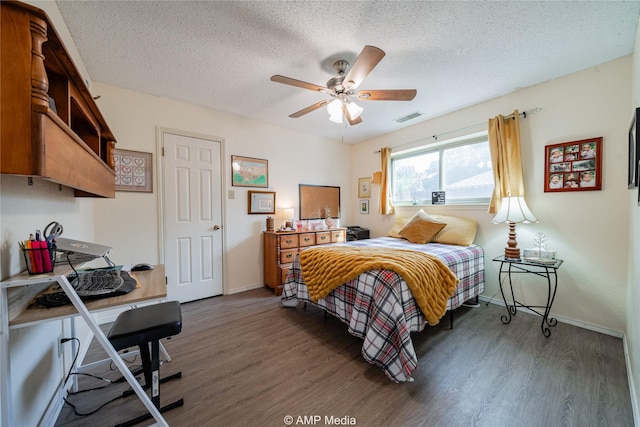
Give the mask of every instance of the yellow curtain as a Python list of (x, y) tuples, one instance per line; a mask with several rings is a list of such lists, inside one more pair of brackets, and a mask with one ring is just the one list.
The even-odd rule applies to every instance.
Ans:
[(522, 168), (521, 149), (519, 125), (519, 111), (515, 110), (512, 118), (506, 118), (502, 115), (489, 119), (488, 127), (489, 131), (489, 141), (494, 177), (494, 190), (491, 199), (488, 212), (494, 214), (498, 212), (502, 198), (508, 196), (524, 196), (524, 184)]
[(394, 207), (392, 202), (390, 168), (390, 162), (391, 150), (388, 146), (380, 149), (381, 155), (381, 173), (380, 198), (379, 213), (386, 215), (391, 215), (395, 213)]

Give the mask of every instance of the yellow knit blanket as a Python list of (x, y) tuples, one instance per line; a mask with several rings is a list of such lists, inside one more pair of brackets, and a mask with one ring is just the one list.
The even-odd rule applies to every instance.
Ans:
[(384, 269), (391, 270), (401, 275), (408, 285), (418, 305), (421, 309), (430, 325), (436, 325), (446, 312), (447, 302), (455, 290), (459, 280), (443, 262), (435, 256), (421, 252), (408, 250), (385, 248), (372, 248), (341, 246), (308, 248), (300, 253), (300, 262), (303, 279), (308, 289), (311, 300), (316, 302), (337, 287), (355, 278), (360, 274), (369, 270)]

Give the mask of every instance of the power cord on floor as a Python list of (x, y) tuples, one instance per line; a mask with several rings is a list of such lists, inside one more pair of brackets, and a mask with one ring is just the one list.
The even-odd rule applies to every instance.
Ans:
[[(80, 373), (72, 372), (78, 358), (80, 351), (80, 339), (73, 337), (75, 338), (65, 338), (61, 339), (61, 343), (64, 343), (73, 340), (77, 342), (77, 350), (64, 382), (66, 384), (71, 375), (83, 375), (107, 382), (108, 384), (101, 386), (74, 392), (68, 392), (68, 395), (75, 395), (92, 391), (103, 389), (113, 384), (120, 383), (125, 381), (125, 377), (121, 376), (115, 380), (111, 380), (88, 373)], [(117, 396), (101, 405), (89, 412), (83, 413), (79, 412), (75, 405), (69, 401), (66, 397), (63, 398), (64, 402), (72, 408), (76, 416), (82, 416), (82, 417), (91, 415), (97, 412), (104, 407), (118, 399), (127, 397), (130, 393), (131, 389), (123, 391), (122, 395)], [(136, 360), (135, 356), (132, 362)]]
[(486, 302), (485, 306), (488, 306), (490, 304), (500, 291), (499, 290)]
[(119, 399), (126, 397), (125, 392), (123, 392), (123, 394), (115, 397), (99, 406), (90, 412), (82, 413), (78, 411), (75, 405), (68, 401), (66, 397), (64, 398), (64, 402), (68, 405), (73, 409), (75, 415), (80, 416), (82, 417), (91, 415), (97, 412), (107, 405)]
[[(77, 338), (65, 338), (61, 340), (61, 344), (74, 339), (77, 343), (77, 350), (71, 365), (67, 374), (65, 378), (64, 384), (66, 384), (69, 378), (72, 374), (72, 371), (77, 361), (80, 351), (80, 340)], [(87, 416), (92, 414), (98, 411), (103, 407), (121, 397), (119, 396), (105, 403), (94, 410), (90, 412), (86, 413), (82, 413), (78, 412), (77, 408), (72, 403), (68, 401), (66, 397), (63, 398), (64, 402), (70, 406), (73, 410), (75, 415), (80, 416)], [(98, 389), (106, 387), (106, 386), (95, 388)], [(81, 392), (75, 393), (68, 393), (71, 394), (76, 394)], [(86, 390), (83, 392), (90, 391), (91, 390)]]

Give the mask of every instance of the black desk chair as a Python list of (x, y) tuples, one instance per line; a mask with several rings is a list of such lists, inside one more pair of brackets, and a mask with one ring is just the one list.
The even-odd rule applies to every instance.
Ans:
[[(182, 321), (180, 305), (178, 301), (172, 301), (128, 310), (120, 314), (117, 318), (108, 334), (108, 338), (116, 351), (135, 346), (139, 347), (143, 368), (145, 383), (145, 388), (151, 388), (151, 399), (154, 405), (162, 412), (184, 405), (183, 398), (164, 407), (160, 407), (160, 383), (172, 379), (181, 377), (181, 372), (159, 381), (159, 368), (160, 364), (159, 347), (159, 339), (180, 334), (182, 327)], [(123, 426), (131, 426), (151, 417), (150, 413), (119, 425)], [(148, 349), (151, 344), (151, 351)]]

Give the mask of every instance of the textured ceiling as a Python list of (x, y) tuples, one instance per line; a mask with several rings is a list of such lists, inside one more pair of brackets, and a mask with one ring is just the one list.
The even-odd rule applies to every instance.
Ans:
[[(223, 110), (316, 135), (354, 143), (576, 71), (588, 68), (632, 53), (640, 9), (640, 1), (555, 1), (551, 2), (511, 1), (506, 2), (356, 1), (59, 1), (58, 5), (92, 80), (146, 93)], [(363, 123), (353, 126), (331, 123), (324, 107), (295, 120), (288, 115), (329, 96), (269, 81), (272, 75), (279, 74), (323, 86), (334, 75), (331, 64), (339, 58), (353, 62), (365, 44), (379, 47), (387, 54), (358, 89), (418, 89), (414, 101), (357, 101), (364, 109)], [(419, 110), (424, 116), (398, 125), (395, 119)]]

